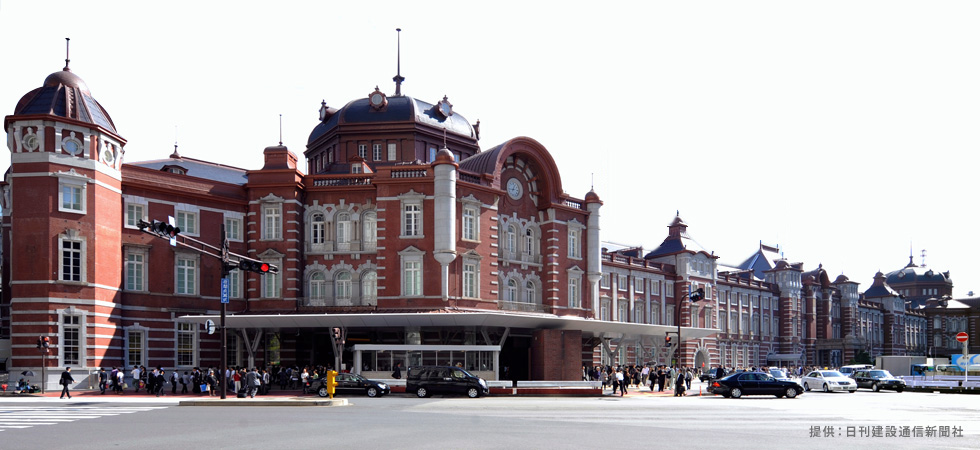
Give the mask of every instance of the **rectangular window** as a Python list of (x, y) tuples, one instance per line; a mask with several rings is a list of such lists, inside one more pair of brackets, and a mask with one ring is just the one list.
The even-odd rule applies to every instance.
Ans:
[(357, 148), (358, 148), (358, 156), (363, 159), (366, 159), (367, 155), (366, 153), (367, 151), (367, 145), (365, 144), (359, 144)]
[(609, 288), (610, 286), (610, 275), (607, 273), (603, 273), (601, 276), (600, 283), (600, 287), (605, 288)]
[(660, 285), (659, 281), (655, 280), (651, 280), (651, 294), (654, 295), (659, 295), (660, 293)]
[(405, 204), (403, 208), (403, 236), (421, 236), (421, 205), (417, 204)]
[(268, 240), (276, 240), (281, 239), (281, 204), (263, 205), (263, 221), (264, 225), (263, 230), (263, 239)]
[(182, 256), (177, 256), (176, 261), (176, 280), (175, 293), (179, 295), (196, 295), (197, 267), (197, 260), (190, 257)]
[(373, 160), (376, 161), (380, 161), (382, 158), (382, 144), (373, 144)]
[(142, 253), (129, 252), (126, 256), (126, 290), (133, 291), (142, 291), (146, 290), (145, 285), (145, 255)]
[(664, 325), (673, 326), (677, 324), (675, 322), (676, 318), (675, 309), (674, 305), (667, 305), (665, 313), (666, 315), (664, 319), (666, 323)]
[(723, 333), (727, 333), (727, 311), (723, 310), (720, 310), (719, 315), (719, 319), (720, 319), (718, 323), (720, 331)]
[(568, 302), (570, 308), (580, 308), (581, 306), (580, 278), (570, 278), (568, 286)]
[(126, 226), (134, 228), (138, 226), (138, 225), (141, 220), (145, 220), (145, 212), (144, 205), (140, 204), (128, 203), (126, 206)]
[(81, 323), (80, 316), (74, 315), (63, 315), (63, 340), (61, 343), (64, 366), (76, 366), (81, 365)]
[(668, 297), (673, 297), (674, 295), (674, 287), (673, 283), (669, 282), (665, 282), (665, 295)]
[(198, 234), (197, 217), (196, 213), (191, 212), (177, 211), (176, 226), (180, 229), (182, 233), (195, 235)]
[(463, 239), (466, 240), (477, 241), (477, 225), (478, 217), (476, 209), (467, 207), (463, 211), (463, 222), (462, 227)]
[(477, 297), (477, 284), (478, 266), (475, 261), (464, 261), (463, 266), (463, 296), (471, 298)]
[(229, 287), (229, 298), (242, 298), (242, 289), (241, 282), (242, 278), (240, 270), (233, 270), (228, 273)]
[(225, 230), (226, 238), (231, 241), (242, 241), (242, 220), (237, 218), (225, 217), (224, 221), (225, 225)]
[(644, 292), (644, 288), (645, 280), (642, 278), (634, 278), (634, 291), (637, 293), (642, 293)]
[(403, 289), (406, 296), (418, 296), (422, 295), (422, 280), (421, 261), (410, 260), (404, 262), (404, 269), (403, 273), (404, 285)]
[(134, 331), (128, 331), (127, 363), (128, 366), (135, 366), (144, 365), (144, 335), (142, 331)]
[(196, 335), (195, 324), (187, 323), (177, 323), (177, 365), (181, 367), (188, 367), (195, 366), (195, 348), (196, 350), (195, 339)]
[(83, 259), (82, 254), (82, 241), (76, 240), (62, 239), (62, 273), (61, 280), (78, 282), (82, 281), (82, 263)]
[(62, 184), (60, 193), (61, 199), (60, 206), (60, 211), (84, 213), (84, 189), (83, 185), (66, 184)]
[(617, 279), (618, 283), (617, 290), (622, 291), (626, 291), (628, 286), (628, 280), (626, 275), (622, 274), (618, 274)]
[(572, 228), (568, 230), (568, 257), (573, 258), (581, 258), (581, 253), (580, 236), (581, 230), (577, 228)]
[(388, 161), (393, 161), (397, 160), (397, 144), (395, 143), (389, 143), (387, 147), (388, 149)]
[(269, 272), (262, 276), (261, 274), (263, 286), (263, 298), (280, 298), (281, 296), (282, 278), (281, 280), (282, 272), (276, 273)]

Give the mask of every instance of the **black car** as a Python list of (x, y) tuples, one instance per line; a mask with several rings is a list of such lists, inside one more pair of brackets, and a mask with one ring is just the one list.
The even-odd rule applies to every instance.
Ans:
[[(335, 390), (335, 395), (350, 394), (364, 394), (370, 397), (379, 397), (390, 393), (390, 388), (386, 383), (367, 379), (358, 374), (344, 373), (338, 373), (335, 379), (337, 383)], [(314, 391), (321, 397), (326, 397), (329, 395), (327, 389), (327, 378), (323, 377), (318, 380), (317, 385), (313, 386)]]
[(711, 382), (707, 392), (721, 395), (726, 398), (739, 398), (745, 395), (773, 395), (779, 398), (785, 397), (794, 398), (803, 393), (803, 388), (797, 383), (790, 381), (780, 381), (768, 374), (760, 372), (739, 372), (724, 377)]
[(880, 391), (881, 389), (894, 390), (900, 393), (906, 388), (906, 384), (904, 380), (894, 377), (886, 370), (871, 369), (873, 370), (860, 370), (853, 372), (851, 376), (855, 381), (858, 388), (868, 388), (876, 392)]
[(489, 393), (488, 383), (481, 378), (471, 374), (462, 368), (447, 366), (421, 366), (409, 368), (406, 384), (406, 393), (413, 393), (421, 398), (434, 394), (464, 394), (471, 398), (475, 398)]
[(711, 381), (717, 378), (717, 373), (721, 368), (712, 368), (702, 372), (699, 378), (701, 382)]

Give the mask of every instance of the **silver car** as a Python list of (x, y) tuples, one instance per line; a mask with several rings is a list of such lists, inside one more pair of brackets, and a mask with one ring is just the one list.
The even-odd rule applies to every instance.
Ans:
[(815, 390), (821, 390), (824, 392), (844, 391), (852, 393), (857, 392), (857, 386), (854, 380), (835, 370), (816, 370), (810, 372), (802, 378), (801, 383), (806, 391)]

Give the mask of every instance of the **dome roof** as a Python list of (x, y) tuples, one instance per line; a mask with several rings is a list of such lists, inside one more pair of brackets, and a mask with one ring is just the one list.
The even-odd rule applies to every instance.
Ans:
[(96, 125), (116, 134), (114, 125), (106, 110), (93, 98), (85, 82), (66, 67), (63, 71), (53, 73), (45, 79), (42, 87), (33, 90), (21, 98), (15, 108), (14, 115), (51, 115), (71, 119)]
[(387, 97), (385, 105), (379, 109), (372, 107), (369, 98), (363, 98), (352, 101), (332, 114), (328, 114), (312, 131), (308, 140), (308, 146), (313, 144), (319, 138), (327, 134), (339, 125), (346, 124), (377, 124), (389, 122), (402, 122), (413, 121), (419, 124), (423, 124), (474, 140), (478, 137), (473, 127), (465, 117), (451, 110), (451, 104), (449, 108), (449, 113), (444, 115), (440, 107), (445, 101), (434, 104), (406, 96)]
[(886, 283), (893, 286), (896, 285), (911, 283), (939, 283), (952, 284), (952, 280), (949, 277), (949, 272), (938, 272), (931, 269), (911, 264), (901, 269), (891, 272), (885, 275)]

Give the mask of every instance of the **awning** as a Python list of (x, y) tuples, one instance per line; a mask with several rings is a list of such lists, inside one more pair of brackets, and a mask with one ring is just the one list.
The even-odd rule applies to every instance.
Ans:
[[(541, 314), (515, 314), (488, 312), (427, 312), (419, 313), (317, 314), (270, 314), (226, 315), (227, 328), (242, 329), (327, 328), (392, 328), (415, 327), (494, 327), (540, 329), (579, 330), (587, 337), (624, 338), (630, 339), (658, 335), (663, 336), (667, 332), (677, 332), (677, 326), (616, 322)], [(681, 340), (697, 339), (707, 337), (721, 331), (716, 329), (681, 327)], [(220, 315), (195, 315), (179, 317), (184, 321), (202, 324), (209, 320), (219, 323)]]
[(770, 354), (765, 358), (769, 361), (803, 361), (803, 354)]

